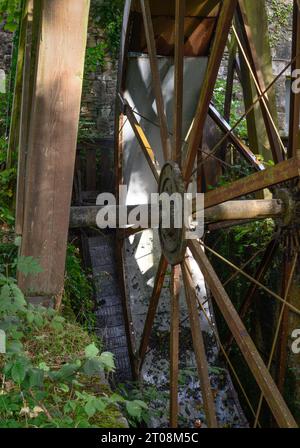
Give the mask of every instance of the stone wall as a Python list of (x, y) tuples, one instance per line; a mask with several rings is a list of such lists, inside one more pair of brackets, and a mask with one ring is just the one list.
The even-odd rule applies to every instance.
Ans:
[(12, 42), (12, 34), (4, 31), (3, 28), (3, 24), (0, 24), (0, 69), (4, 70), (6, 74), (9, 72), (11, 62)]

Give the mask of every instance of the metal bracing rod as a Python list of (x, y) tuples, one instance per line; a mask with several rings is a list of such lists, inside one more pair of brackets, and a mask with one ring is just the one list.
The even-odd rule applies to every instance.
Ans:
[(179, 365), (179, 316), (180, 312), (179, 307), (180, 279), (180, 266), (178, 265), (172, 267), (171, 278), (171, 302), (170, 325), (170, 428), (178, 428), (178, 416), (179, 412), (178, 399)]
[(215, 301), (236, 341), (253, 375), (265, 398), (279, 426), (285, 428), (294, 428), (298, 427), (292, 415), (262, 359), (258, 352), (256, 347), (246, 329), (231, 301), (200, 244), (193, 240), (189, 240), (188, 246), (193, 256), (204, 276), (207, 284), (211, 291)]
[[(201, 240), (199, 243), (202, 246), (216, 257), (223, 261), (226, 264), (238, 272), (249, 280), (254, 283), (260, 288), (276, 299), (281, 303), (285, 303), (285, 301), (282, 297), (275, 293), (271, 290), (258, 281), (253, 277), (248, 274), (234, 264), (202, 242)], [(300, 315), (300, 310), (291, 304), (287, 304), (288, 308), (292, 311), (299, 315)]]
[[(271, 240), (267, 247), (259, 265), (256, 271), (255, 278), (259, 283), (264, 276), (269, 266), (269, 265), (275, 254), (279, 244), (278, 238), (273, 238), (275, 239)], [(240, 305), (239, 314), (242, 320), (244, 319), (255, 297), (255, 295), (259, 287), (257, 283), (251, 283), (250, 287), (249, 287), (245, 297), (241, 306)], [(231, 345), (233, 341), (233, 337), (231, 335), (225, 345), (230, 350)], [(236, 276), (240, 274), (237, 270), (235, 273)], [(242, 271), (244, 268), (242, 266)]]
[(171, 153), (171, 146), (169, 137), (168, 132), (167, 120), (165, 112), (163, 96), (157, 57), (155, 39), (152, 20), (151, 11), (150, 7), (149, 0), (140, 0), (141, 7), (144, 24), (145, 32), (150, 63), (152, 76), (153, 86), (155, 95), (158, 118), (159, 118), (162, 145), (165, 161), (169, 160)]
[[(232, 133), (239, 125), (249, 114), (255, 107), (258, 102), (260, 101), (261, 97), (265, 95), (275, 84), (280, 78), (288, 69), (293, 63), (297, 57), (296, 55), (280, 72), (266, 88), (262, 93), (262, 95), (258, 95), (256, 99), (248, 109), (241, 116), (237, 121), (231, 128), (216, 144), (212, 149), (211, 154), (215, 154), (219, 147), (230, 137), (230, 133)], [(207, 156), (204, 160), (198, 163), (196, 167), (191, 174), (191, 177), (197, 172), (198, 168), (206, 162)]]
[[(293, 277), (295, 272), (296, 264), (298, 260), (298, 254), (296, 253), (293, 260), (288, 277), (286, 286), (284, 294), (284, 304), (282, 305), (275, 333), (269, 358), (267, 367), (269, 371), (270, 371), (275, 351), (277, 344), (278, 339), (281, 325), (284, 313), (285, 312), (289, 293)], [(261, 410), (263, 400), (263, 396), (261, 393), (255, 419), (254, 428), (256, 428)]]
[[(246, 401), (253, 416), (255, 417), (256, 413), (247, 394), (237, 373), (236, 370), (231, 362), (229, 357), (221, 341), (215, 326), (207, 314), (204, 305), (207, 302), (201, 303), (201, 302), (198, 296), (197, 297), (197, 302), (201, 311), (202, 311), (213, 333), (225, 359), (235, 378), (237, 383), (240, 388), (243, 395)], [(187, 268), (190, 275), (191, 277), (191, 271), (188, 263), (186, 263)], [(258, 426), (260, 427), (260, 423)]]
[(168, 263), (163, 254), (161, 256), (159, 264), (155, 279), (153, 291), (150, 300), (147, 314), (143, 332), (139, 349), (138, 353), (139, 369), (141, 369), (147, 350), (156, 312), (164, 281), (166, 273), (168, 267)]
[(208, 366), (204, 343), (197, 306), (196, 296), (194, 286), (185, 261), (182, 264), (182, 269), (185, 291), (186, 300), (188, 311), (193, 343), (193, 349), (194, 349), (201, 389), (205, 413), (207, 420), (207, 424), (209, 428), (214, 428), (218, 427), (215, 409), (215, 405), (210, 382)]

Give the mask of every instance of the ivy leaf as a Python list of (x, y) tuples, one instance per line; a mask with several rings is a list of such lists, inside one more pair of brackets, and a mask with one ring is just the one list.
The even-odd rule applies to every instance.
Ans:
[(99, 350), (94, 343), (93, 343), (85, 347), (85, 355), (88, 359), (96, 357), (99, 353)]
[(27, 277), (30, 274), (38, 274), (42, 272), (43, 272), (43, 270), (40, 265), (38, 261), (31, 256), (21, 256), (18, 258), (17, 265), (17, 270)]

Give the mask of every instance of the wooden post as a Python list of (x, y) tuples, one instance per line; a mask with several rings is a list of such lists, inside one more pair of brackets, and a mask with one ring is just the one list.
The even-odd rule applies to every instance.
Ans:
[(22, 94), (23, 74), (24, 60), (25, 44), (27, 25), (27, 19), (29, 3), (29, 0), (23, 0), (22, 3), (22, 11), (20, 27), (20, 33), (18, 46), (18, 50), (16, 72), (14, 88), (14, 95), (12, 107), (10, 126), (8, 147), (7, 158), (7, 168), (11, 168), (13, 155), (17, 152), (18, 148), (20, 127), (20, 122), (21, 104)]
[[(268, 86), (273, 80), (271, 50), (269, 40), (268, 24), (265, 0), (254, 2), (251, 0), (243, 0), (240, 4), (246, 15), (249, 27), (252, 31), (253, 44), (256, 50), (257, 62), (259, 63), (261, 72), (265, 85)], [(263, 155), (265, 161), (272, 160), (272, 154), (264, 120), (259, 103), (247, 118), (247, 123), (249, 138), (249, 145), (252, 149), (254, 153)], [(247, 109), (257, 97), (257, 92), (256, 90), (243, 56), (240, 51), (240, 62), (245, 103)], [(276, 124), (277, 122), (277, 114), (275, 93), (275, 89), (271, 89), (268, 93), (269, 104), (271, 113)], [(240, 30), (239, 24), (237, 23), (238, 30)]]
[(53, 0), (49, 1), (41, 0), (41, 18), (35, 78), (30, 119), (26, 170), (24, 220), (20, 255), (25, 256), (32, 256), (39, 259), (43, 272), (35, 276), (31, 275), (27, 277), (19, 275), (18, 282), (27, 297), (43, 297), (52, 298), (61, 294), (63, 288), (67, 239), (72, 188), (81, 98), (85, 50), (86, 46), (89, 6), (90, 0)]

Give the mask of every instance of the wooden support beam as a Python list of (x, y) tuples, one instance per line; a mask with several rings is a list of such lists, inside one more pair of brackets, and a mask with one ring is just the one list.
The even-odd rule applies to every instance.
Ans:
[[(281, 200), (239, 200), (231, 201), (209, 208), (205, 210), (204, 218), (206, 223), (223, 221), (263, 219), (270, 217), (275, 218), (284, 215), (285, 211), (285, 207)], [(73, 206), (70, 210), (70, 228), (74, 228), (95, 227), (98, 212), (104, 208), (103, 206)], [(130, 214), (135, 207), (143, 207), (148, 215), (148, 220), (147, 224), (148, 228), (159, 226), (159, 213), (155, 219), (151, 205), (131, 205), (126, 207), (126, 211), (127, 221), (129, 221)], [(116, 227), (123, 232), (134, 230), (136, 229), (120, 229), (121, 225), (119, 219), (120, 206), (116, 206), (116, 210), (112, 205), (112, 210), (116, 212)], [(128, 225), (136, 224), (128, 222)]]
[(34, 79), (37, 57), (38, 38), (39, 34), (41, 9), (39, 4), (33, 0), (28, 0), (27, 20), (25, 46), (22, 93), (20, 119), (20, 132), (19, 139), (17, 187), (16, 200), (16, 206), (15, 229), (17, 235), (22, 235), (24, 215), (25, 191), (26, 169), (26, 165), (28, 149), (28, 141), (33, 90), (34, 86)]
[(23, 75), (24, 67), (24, 61), (26, 41), (28, 13), (30, 3), (29, 0), (22, 0), (22, 7), (20, 27), (20, 34), (19, 38), (17, 59), (15, 79), (13, 103), (12, 106), (10, 126), (8, 147), (7, 156), (7, 167), (8, 169), (12, 167), (12, 159), (18, 152), (20, 129), (21, 106), (22, 100)]
[(21, 256), (32, 256), (39, 260), (43, 272), (35, 276), (31, 275), (26, 277), (20, 274), (18, 280), (19, 285), (27, 296), (56, 296), (62, 293), (64, 282), (65, 261), (75, 158), (80, 107), (89, 10), (90, 0), (82, 0), (75, 2), (71, 0), (54, 0), (50, 1), (42, 0), (41, 5), (41, 18), (37, 60), (30, 121), (26, 170), (26, 183), (23, 232), (20, 252)]
[(220, 187), (206, 193), (204, 197), (204, 207), (208, 208), (216, 205), (242, 196), (247, 195), (286, 181), (299, 177), (300, 173), (300, 158), (294, 158), (283, 162), (275, 166), (267, 169), (261, 172), (258, 172), (236, 181), (227, 186)]
[(212, 46), (207, 69), (201, 91), (193, 125), (189, 140), (187, 152), (184, 167), (184, 178), (188, 183), (189, 181), (193, 170), (198, 148), (202, 139), (204, 126), (206, 119), (209, 106), (213, 93), (214, 86), (217, 78), (219, 69), (226, 44), (235, 9), (237, 4), (236, 0), (224, 0), (218, 20), (214, 40)]
[(273, 414), (279, 426), (283, 428), (296, 428), (298, 427), (290, 411), (282, 397), (274, 381), (256, 348), (244, 325), (239, 316), (207, 257), (199, 244), (193, 240), (189, 240), (189, 247), (205, 278), (206, 282), (212, 293), (217, 305), (221, 312), (243, 355)]
[[(246, 104), (248, 95), (248, 101), (252, 102), (255, 97), (255, 89), (259, 95), (266, 90), (266, 84), (264, 71), (270, 80), (272, 80), (272, 63), (270, 46), (267, 38), (268, 34), (268, 28), (267, 19), (264, 2), (260, 2), (259, 7), (248, 0), (239, 0), (236, 12), (236, 19), (238, 26), (238, 33), (243, 47), (240, 51), (241, 57), (241, 66), (244, 67), (244, 75), (250, 68), (250, 73), (254, 78), (254, 85), (251, 76), (248, 80), (248, 87), (245, 83), (249, 74), (242, 79), (244, 90), (248, 89), (245, 96)], [(277, 118), (276, 104), (273, 96), (272, 104), (269, 99), (270, 92), (260, 98), (260, 111), (255, 113), (255, 125), (258, 130), (258, 146), (263, 137), (266, 132), (268, 138), (269, 144), (275, 164), (283, 160), (283, 152), (282, 143), (276, 126)], [(262, 114), (263, 121), (265, 128), (263, 128), (258, 113)], [(266, 151), (262, 149), (262, 156), (268, 155)], [(256, 35), (253, 36), (252, 29), (256, 29)], [(260, 14), (260, 18), (258, 26), (258, 11)], [(262, 48), (260, 55), (257, 51)], [(261, 66), (264, 62), (264, 68)]]

